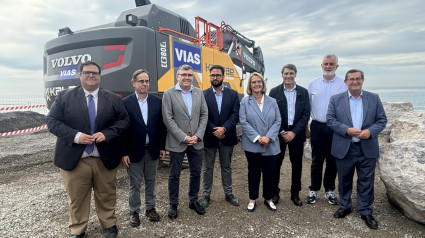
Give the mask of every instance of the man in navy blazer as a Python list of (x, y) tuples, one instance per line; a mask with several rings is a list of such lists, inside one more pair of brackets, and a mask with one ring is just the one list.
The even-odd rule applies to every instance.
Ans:
[(212, 86), (204, 91), (204, 95), (208, 109), (208, 121), (204, 137), (204, 162), (203, 184), (204, 188), (203, 193), (203, 198), (199, 203), (205, 207), (209, 204), (212, 187), (214, 166), (217, 148), (218, 149), (221, 169), (222, 184), (225, 195), (225, 200), (230, 202), (233, 206), (238, 206), (239, 202), (232, 193), (232, 177), (231, 160), (234, 146), (238, 143), (236, 132), (236, 125), (239, 119), (239, 111), (240, 105), (237, 92), (230, 88), (224, 87), (223, 82), (225, 74), (224, 68), (219, 65), (214, 65), (209, 68), (210, 74), (210, 80)]
[(166, 129), (162, 119), (162, 102), (161, 98), (152, 94), (148, 94), (150, 82), (150, 77), (147, 71), (143, 69), (139, 69), (134, 72), (132, 76), (131, 82), (136, 91), (124, 99), (123, 101), (130, 118), (130, 126), (125, 135), (125, 140), (123, 144), (123, 152), (122, 163), (127, 169), (130, 181), (129, 201), (130, 215), (130, 224), (134, 227), (141, 225), (139, 216), (141, 203), (140, 192), (142, 180), (145, 180), (145, 203), (146, 215), (150, 221), (159, 221), (160, 217), (156, 210), (156, 197), (155, 186), (156, 176), (159, 160), (165, 158), (165, 147)]
[(299, 197), (299, 192), (301, 188), (302, 162), (303, 157), (304, 143), (306, 140), (306, 128), (310, 115), (310, 106), (308, 92), (308, 90), (296, 84), (295, 81), (297, 70), (296, 66), (292, 64), (288, 64), (283, 67), (281, 72), (283, 80), (282, 84), (274, 88), (270, 91), (269, 96), (276, 99), (282, 119), (279, 135), (280, 147), (281, 151), (276, 157), (276, 166), (273, 185), (274, 189), (273, 203), (276, 204), (279, 202), (279, 194), (280, 170), (285, 155), (286, 147), (288, 146), (292, 166), (291, 185), (291, 199), (296, 206), (302, 206), (302, 202)]
[(110, 92), (99, 87), (101, 79), (101, 67), (93, 61), (86, 61), (80, 65), (80, 78), (81, 86), (61, 91), (56, 98), (47, 116), (47, 124), (50, 132), (58, 137), (55, 150), (54, 164), (59, 167), (62, 179), (69, 198), (69, 227), (72, 237), (84, 237), (89, 218), (91, 193), (93, 189), (95, 198), (96, 212), (106, 237), (116, 237), (118, 233), (115, 211), (116, 201), (116, 175), (121, 156), (120, 135), (125, 132), (129, 124), (129, 117), (120, 97), (114, 93)]
[(353, 69), (347, 72), (344, 81), (348, 88), (348, 92), (338, 94), (331, 97), (328, 109), (327, 117), (327, 124), (334, 132), (333, 136), (331, 154), (336, 157), (336, 162), (338, 174), (340, 201), (340, 207), (334, 214), (334, 218), (343, 218), (351, 212), (352, 205), (351, 196), (353, 184), (353, 176), (356, 169), (357, 173), (357, 210), (368, 227), (374, 229), (378, 229), (378, 224), (372, 214), (371, 206), (374, 199), (374, 179), (376, 160), (379, 154), (378, 134), (385, 128), (387, 121), (386, 115), (378, 95), (362, 90), (362, 86), (364, 81), (364, 74), (361, 70)]

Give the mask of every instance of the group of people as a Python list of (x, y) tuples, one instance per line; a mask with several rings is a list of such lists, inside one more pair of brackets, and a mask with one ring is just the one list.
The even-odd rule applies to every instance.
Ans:
[[(304, 202), (311, 204), (315, 203), (322, 183), (322, 172), (325, 159), (326, 166), (323, 182), (326, 198), (330, 204), (341, 205), (333, 217), (342, 219), (352, 211), (351, 197), (354, 171), (357, 170), (357, 210), (370, 228), (376, 229), (378, 225), (372, 214), (374, 174), (376, 159), (379, 155), (378, 134), (386, 126), (386, 117), (379, 96), (361, 89), (365, 77), (361, 70), (349, 70), (343, 80), (334, 74), (338, 66), (338, 58), (332, 54), (325, 56), (322, 62), (323, 76), (312, 80), (307, 89), (296, 84), (297, 67), (292, 64), (285, 65), (281, 71), (283, 83), (273, 89), (266, 96), (266, 82), (260, 73), (252, 73), (249, 78), (245, 97), (240, 102), (236, 91), (224, 86), (225, 71), (221, 65), (214, 65), (209, 68), (211, 87), (203, 91), (192, 85), (194, 75), (191, 66), (183, 65), (178, 68), (176, 76), (177, 84), (165, 91), (162, 98), (149, 93), (150, 75), (145, 69), (139, 69), (134, 72), (130, 80), (136, 92), (121, 100), (119, 96), (100, 87), (101, 69), (95, 61), (87, 61), (80, 65), (80, 86), (59, 92), (47, 117), (48, 130), (58, 137), (55, 150), (54, 163), (59, 169), (69, 200), (69, 226), (71, 237), (84, 237), (89, 217), (91, 193), (93, 189), (97, 215), (106, 237), (118, 237), (115, 212), (116, 202), (116, 175), (120, 161), (127, 169), (130, 183), (129, 198), (130, 224), (135, 227), (140, 225), (141, 185), (144, 180), (145, 214), (151, 221), (160, 221), (160, 215), (155, 211), (156, 203), (155, 180), (159, 159), (164, 159), (168, 150), (170, 159), (170, 167), (168, 183), (169, 205), (168, 218), (173, 219), (178, 218), (179, 188), (183, 159), (187, 156), (190, 173), (188, 197), (189, 208), (202, 216), (210, 202), (213, 180), (213, 173), (217, 150), (220, 163), (224, 199), (234, 206), (240, 205), (232, 190), (232, 158), (233, 148), (238, 142), (236, 126), (239, 121), (242, 129), (241, 147), (244, 151), (248, 162), (248, 178), (249, 194), (248, 211), (254, 212), (262, 176), (264, 205), (271, 211), (276, 211), (276, 205), (280, 199), (279, 193), (280, 171), (287, 146), (292, 167), (291, 186), (291, 199), (296, 206), (303, 206), (300, 197), (303, 150), (306, 138), (311, 138), (312, 155), (310, 191)], [(334, 191), (337, 172), (339, 184), (339, 201)], [(203, 190), (201, 200), (198, 196), (201, 185), (201, 172), (203, 176)], [(308, 124), (311, 116), (312, 120), (309, 131)]]

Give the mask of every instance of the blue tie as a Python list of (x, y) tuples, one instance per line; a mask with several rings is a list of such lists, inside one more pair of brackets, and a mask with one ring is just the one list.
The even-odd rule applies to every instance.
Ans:
[[(95, 105), (92, 94), (89, 94), (88, 110), (90, 123), (91, 131), (91, 135), (95, 134), (94, 133), (95, 127), (95, 113), (96, 115), (95, 109)], [(85, 151), (89, 154), (91, 154), (93, 152), (94, 148), (94, 143), (86, 146)]]

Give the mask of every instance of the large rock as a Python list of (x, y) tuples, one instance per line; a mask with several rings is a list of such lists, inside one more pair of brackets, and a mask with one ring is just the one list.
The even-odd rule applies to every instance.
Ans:
[(384, 106), (388, 119), (387, 127), (380, 135), (381, 154), (378, 160), (381, 178), (386, 188), (388, 199), (402, 210), (405, 215), (415, 221), (425, 224), (425, 111), (413, 111), (411, 105), (399, 103), (385, 103)]

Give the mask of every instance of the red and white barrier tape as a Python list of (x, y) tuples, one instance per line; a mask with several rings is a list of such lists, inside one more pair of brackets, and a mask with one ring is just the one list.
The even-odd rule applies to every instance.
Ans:
[(16, 106), (6, 107), (0, 108), (0, 112), (5, 111), (10, 111), (17, 110), (28, 109), (39, 108), (46, 107), (46, 105), (31, 105), (27, 106)]
[(0, 133), (0, 137), (13, 135), (36, 131), (44, 129), (48, 128), (47, 127), (47, 125), (42, 125), (42, 126), (26, 129), (10, 132), (8, 132)]

